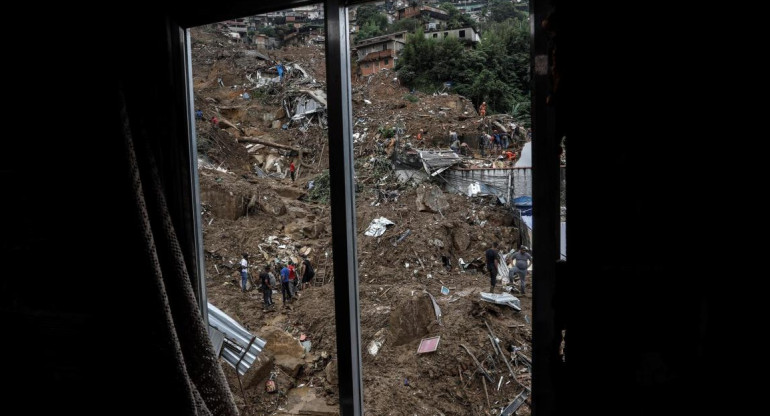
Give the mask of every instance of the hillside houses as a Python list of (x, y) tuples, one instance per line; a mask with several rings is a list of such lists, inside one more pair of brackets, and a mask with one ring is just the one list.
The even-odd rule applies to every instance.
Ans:
[(477, 43), (481, 40), (480, 34), (471, 26), (463, 28), (440, 30), (433, 30), (424, 32), (425, 38), (439, 40), (437, 39), (452, 38), (462, 41), (466, 41), (470, 43)]
[(406, 42), (406, 31), (403, 31), (367, 39), (354, 45), (354, 50), (357, 56), (358, 71), (359, 75), (366, 76), (385, 68), (391, 69), (395, 67), (395, 61), (399, 52), (403, 49)]

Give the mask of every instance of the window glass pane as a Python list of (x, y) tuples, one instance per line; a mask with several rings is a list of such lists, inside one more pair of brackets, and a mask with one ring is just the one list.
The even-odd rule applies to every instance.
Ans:
[[(272, 414), (285, 408), (297, 413), (332, 414), (339, 412), (336, 360), (336, 341), (329, 191), (324, 7), (321, 3), (190, 28), (195, 121), (208, 302), (266, 344), (240, 379), (223, 353), (222, 364), (238, 404), (245, 415)], [(225, 340), (223, 349), (235, 349), (236, 340)]]
[[(527, 250), (520, 254), (526, 294), (521, 296), (522, 276), (512, 273), (519, 247), (529, 246), (531, 237), (521, 211), (531, 215), (531, 204), (516, 206), (514, 199), (531, 201), (531, 163), (520, 158), (528, 143), (529, 113), (529, 26), (526, 11), (498, 21), (482, 15), (482, 9), (465, 11), (451, 5), (374, 2), (351, 8), (350, 21), (359, 31), (351, 34), (353, 131), (356, 178), (360, 307), (365, 411), (372, 414), (498, 414), (530, 385), (532, 303), (531, 286), (532, 272)], [(498, 242), (499, 263), (493, 292), (484, 254)], [(487, 381), (488, 404), (474, 358), (490, 371)], [(499, 357), (491, 345), (485, 320), (500, 343)], [(393, 65), (377, 56), (385, 46), (394, 55)], [(504, 295), (516, 299), (514, 304), (493, 302)], [(518, 376), (512, 380), (506, 362)], [(487, 102), (484, 117), (478, 107)], [(531, 412), (523, 405), (517, 414)], [(402, 41), (394, 34), (406, 31)], [(500, 142), (489, 141), (497, 134)]]

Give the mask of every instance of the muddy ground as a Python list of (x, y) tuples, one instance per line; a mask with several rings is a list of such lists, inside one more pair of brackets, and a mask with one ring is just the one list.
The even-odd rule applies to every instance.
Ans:
[[(196, 121), (208, 300), (268, 343), (260, 359), (239, 382), (232, 367), (221, 361), (242, 415), (338, 414), (333, 279), (328, 189), (328, 140), (322, 113), (292, 121), (286, 112), (303, 90), (325, 88), (324, 46), (307, 43), (263, 52), (269, 60), (259, 58), (252, 47), (232, 43), (214, 29), (194, 28), (191, 33), (195, 105), (204, 115)], [(374, 76), (354, 79), (353, 108), (357, 188), (356, 209), (365, 415), (496, 415), (530, 384), (530, 373), (523, 357), (531, 357), (531, 295), (519, 296), (522, 311), (480, 300), (480, 293), (489, 291), (488, 273), (477, 266), (490, 243), (498, 241), (505, 252), (516, 247), (519, 232), (508, 209), (491, 197), (475, 197), (439, 192), (439, 182), (399, 182), (391, 170), (386, 130), (398, 127), (400, 138), (418, 148), (447, 148), (449, 130), (475, 138), (483, 127), (470, 101), (454, 94), (434, 95), (411, 93), (395, 81), (393, 72), (384, 71)], [(255, 281), (261, 266), (291, 259), (297, 262), (307, 252), (319, 279), (290, 304), (283, 304), (279, 290), (274, 293), (275, 309), (264, 311), (259, 290), (241, 291), (236, 265), (243, 252), (249, 253)], [(308, 76), (293, 68), (283, 81), (256, 88), (258, 77), (276, 77), (274, 61), (300, 65)], [(372, 219), (384, 217), (395, 223), (377, 238), (364, 234)], [(436, 352), (417, 353), (421, 339), (441, 336)], [(294, 183), (286, 171), (291, 160), (300, 168)], [(273, 376), (278, 391), (266, 393), (265, 382)], [(493, 348), (490, 329), (499, 340), (501, 355)], [(312, 343), (307, 353), (299, 341), (302, 334)], [(482, 376), (470, 354), (477, 359), (490, 377)], [(442, 311), (437, 319), (429, 293)], [(421, 128), (425, 137), (421, 143), (413, 139)], [(527, 403), (517, 413), (530, 414)], [(465, 269), (459, 261), (476, 262)], [(467, 163), (489, 163), (481, 158)], [(512, 379), (506, 359), (515, 375)]]

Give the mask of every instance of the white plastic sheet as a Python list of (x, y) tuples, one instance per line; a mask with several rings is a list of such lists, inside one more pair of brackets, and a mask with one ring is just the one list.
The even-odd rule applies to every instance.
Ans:
[(396, 224), (384, 217), (380, 217), (373, 220), (372, 221), (367, 228), (364, 234), (368, 236), (378, 237), (382, 235), (386, 230), (388, 226), (394, 225)]

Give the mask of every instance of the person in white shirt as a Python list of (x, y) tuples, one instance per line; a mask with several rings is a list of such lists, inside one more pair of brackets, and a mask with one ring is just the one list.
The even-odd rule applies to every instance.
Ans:
[(246, 287), (248, 279), (248, 259), (249, 255), (247, 253), (243, 253), (242, 258), (239, 265), (240, 267), (242, 292), (246, 292)]

